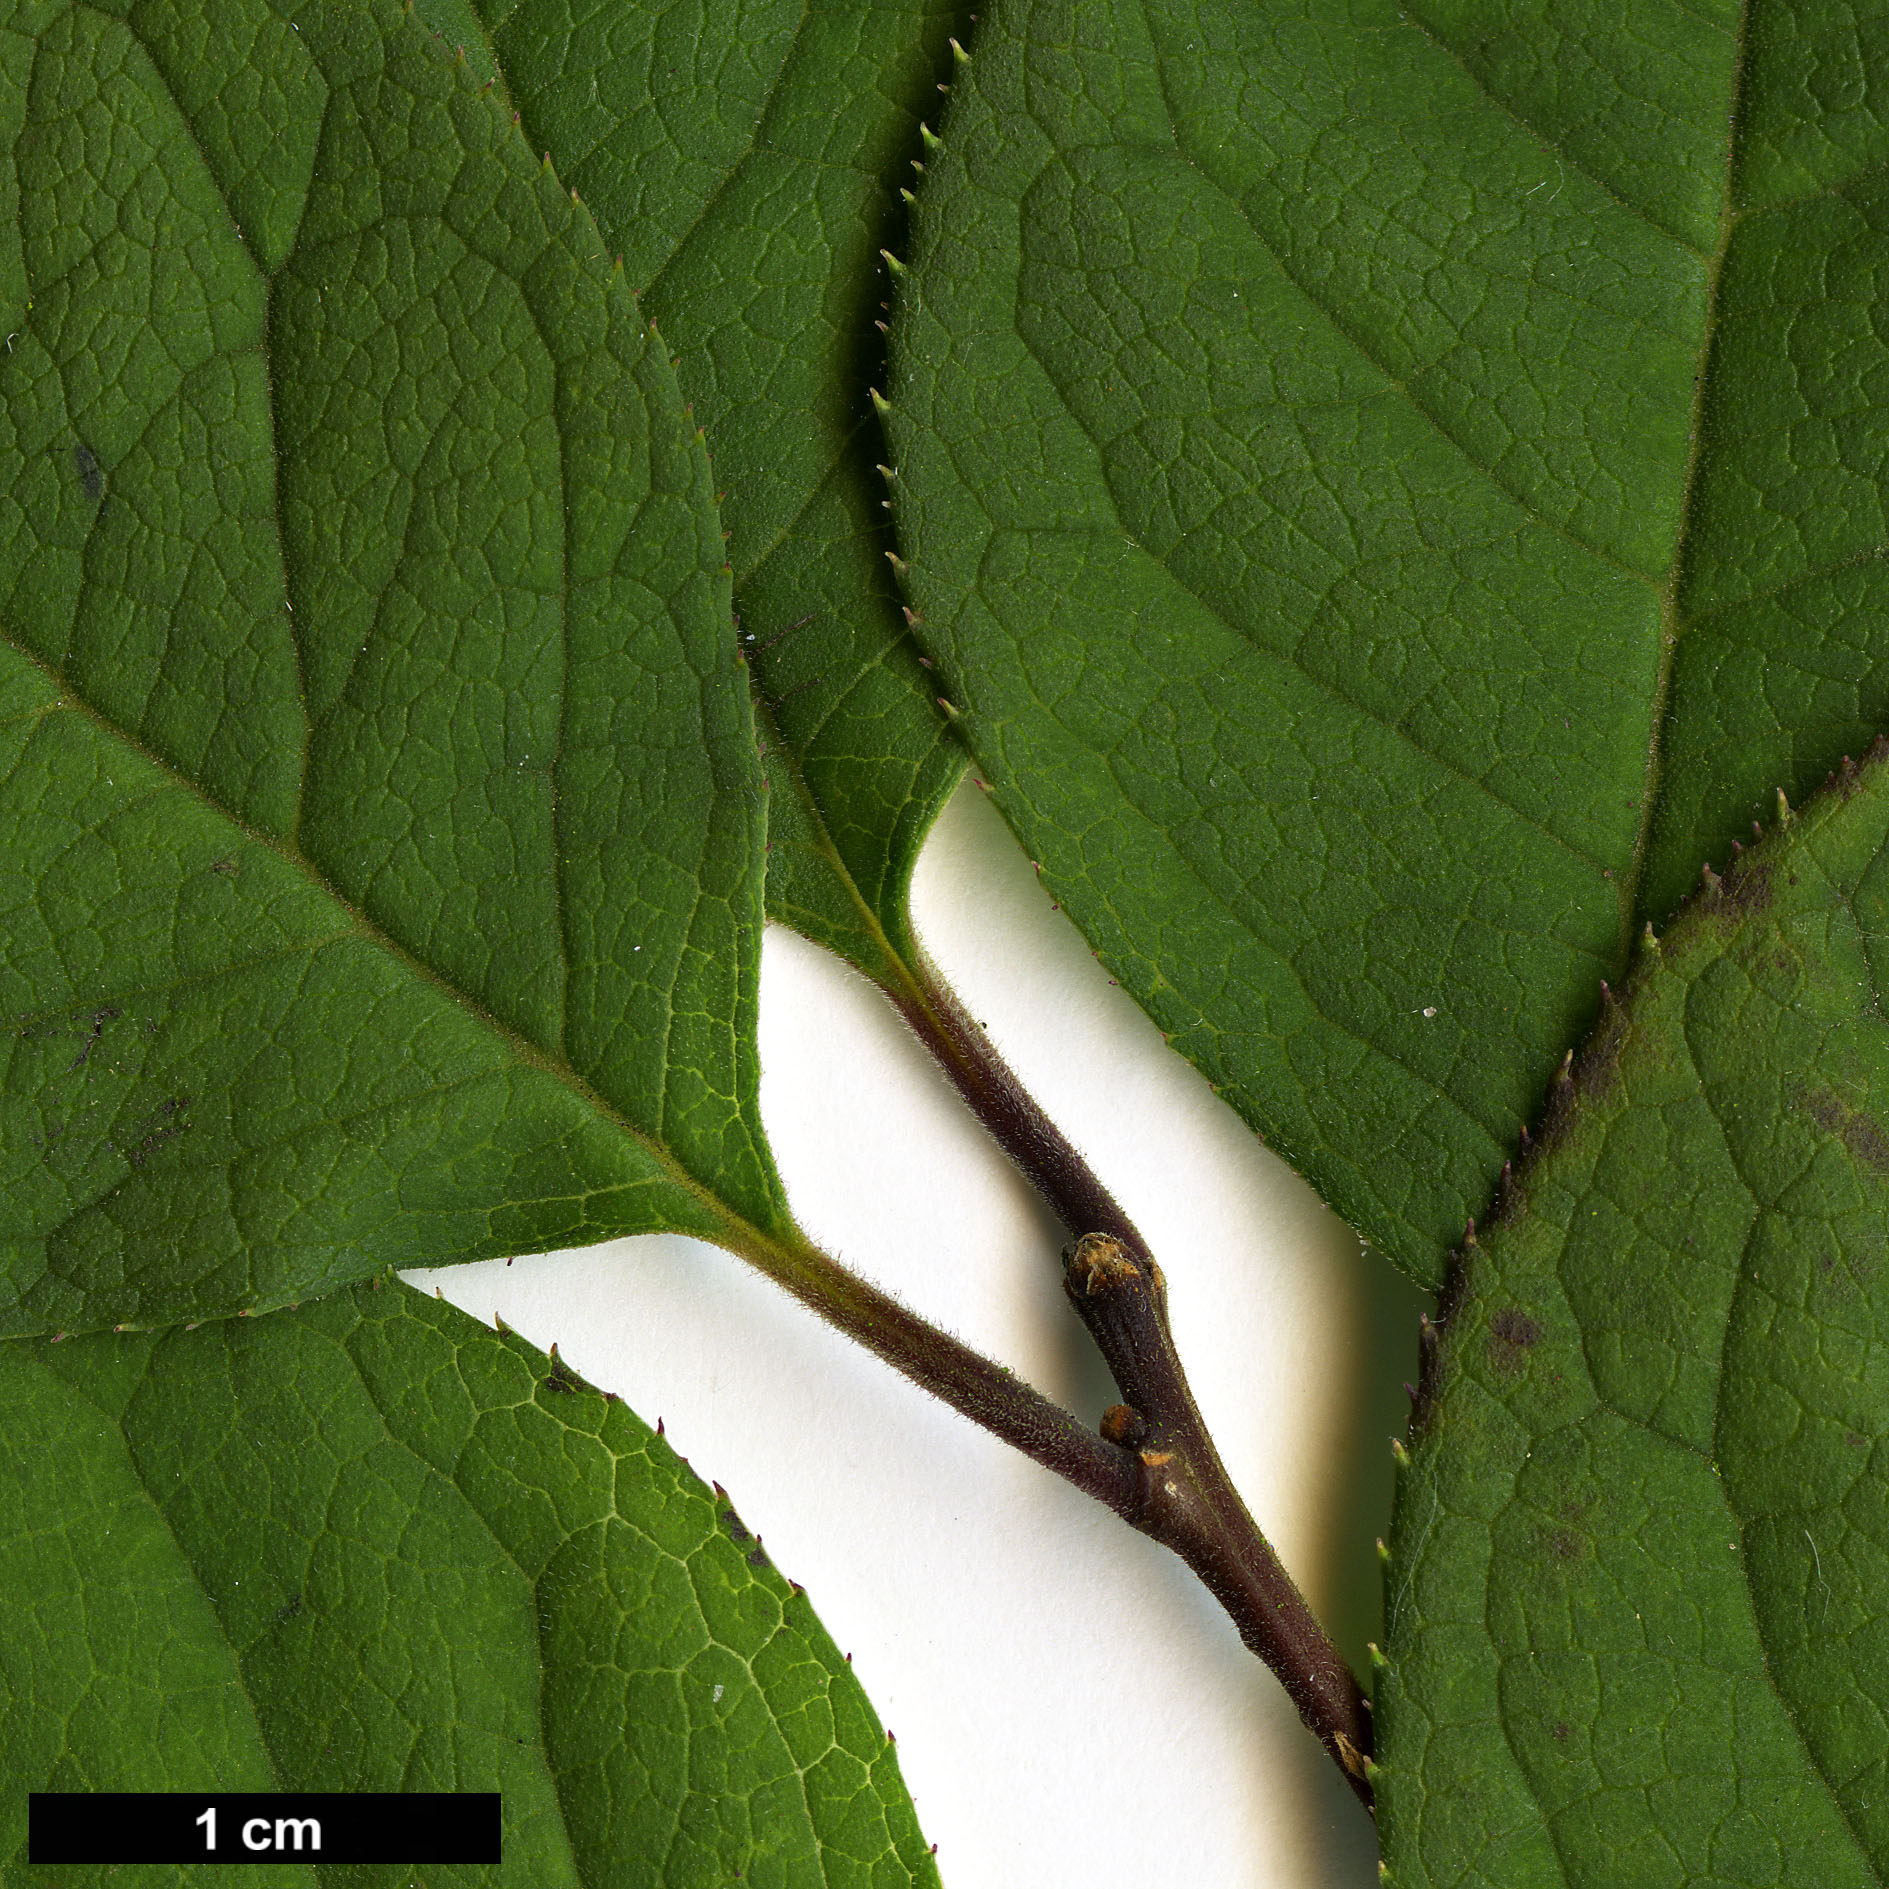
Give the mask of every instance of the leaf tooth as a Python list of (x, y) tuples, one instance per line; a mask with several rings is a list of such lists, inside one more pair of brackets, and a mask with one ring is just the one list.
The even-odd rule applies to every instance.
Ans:
[(882, 248), (880, 252), (890, 271), (895, 277), (902, 277), (906, 272), (906, 265), (889, 250)]
[(952, 37), (949, 42), (953, 54), (954, 66), (967, 66), (970, 62), (970, 56), (956, 38)]
[(884, 554), (890, 563), (897, 578), (902, 582), (906, 579), (910, 566), (895, 552), (889, 550)]
[(901, 197), (908, 206), (915, 206), (918, 200), (910, 189), (901, 187), (899, 193)]
[(944, 148), (943, 141), (928, 125), (921, 121), (920, 132), (923, 148), (929, 153), (941, 152)]
[(1794, 813), (1783, 788), (1779, 786), (1775, 791), (1776, 816), (1779, 829), (1790, 827), (1794, 819)]
[(879, 390), (875, 388), (869, 388), (869, 395), (876, 414), (882, 420), (888, 417), (891, 411), (890, 404)]
[(1400, 1471), (1407, 1471), (1411, 1466), (1411, 1458), (1407, 1447), (1401, 1438), (1390, 1439), (1391, 1450), (1396, 1468)]
[(1372, 1670), (1380, 1673), (1389, 1669), (1390, 1662), (1377, 1643), (1373, 1641), (1367, 1643), (1367, 1652)]
[(1701, 888), (1704, 896), (1709, 899), (1717, 899), (1722, 893), (1723, 880), (1715, 873), (1708, 862), (1702, 862), (1701, 873)]
[(1382, 1536), (1376, 1538), (1375, 1547), (1380, 1563), (1388, 1567), (1391, 1561), (1391, 1551)]
[(1641, 940), (1643, 951), (1653, 962), (1658, 962), (1663, 955), (1663, 949), (1650, 921), (1644, 926)]

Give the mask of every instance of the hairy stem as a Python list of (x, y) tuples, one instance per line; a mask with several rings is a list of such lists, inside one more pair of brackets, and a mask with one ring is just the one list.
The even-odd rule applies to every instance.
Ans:
[(921, 963), (914, 984), (891, 995), (900, 1012), (970, 1108), (1072, 1233), (1107, 1233), (1143, 1259), (1149, 1255), (1140, 1234), (1096, 1174), (1025, 1089), (949, 987), (928, 963)]
[(1226, 1471), (1191, 1392), (1169, 1328), (1165, 1282), (1158, 1266), (1108, 1234), (1085, 1234), (1066, 1251), (1064, 1290), (1094, 1337), (1127, 1401), (1104, 1413), (1102, 1434), (1133, 1454), (1138, 1470), (1138, 1507), (1130, 1523), (1179, 1554), (1221, 1602), (1246, 1646), (1277, 1675), (1308, 1728), (1319, 1738), (1367, 1809), (1373, 1801), (1366, 1768), (1372, 1746), (1370, 1715), (1360, 1686), (1252, 1517)]
[(1133, 1486), (1127, 1504), (1104, 1497), (1130, 1524), (1178, 1553), (1222, 1603), (1248, 1648), (1270, 1667), (1367, 1809), (1373, 1800), (1366, 1770), (1372, 1747), (1370, 1714), (1360, 1687), (1248, 1510), (1226, 1471), (1195, 1402), (1169, 1328), (1164, 1281), (1137, 1229), (1087, 1163), (1037, 1105), (940, 977), (921, 965), (923, 983), (893, 997), (901, 1012), (980, 1120), (1077, 1238), (1066, 1254), (1065, 1290), (1097, 1344), (1125, 1401), (1105, 1412), (1101, 1432), (1130, 1468)]
[(741, 1222), (725, 1234), (725, 1243), (824, 1319), (965, 1416), (1124, 1517), (1131, 1519), (1138, 1502), (1133, 1459), (1010, 1371), (938, 1328), (804, 1239), (789, 1243), (761, 1236)]

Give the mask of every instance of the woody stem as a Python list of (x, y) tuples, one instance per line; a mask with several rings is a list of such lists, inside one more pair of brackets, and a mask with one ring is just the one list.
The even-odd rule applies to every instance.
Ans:
[(1269, 1666), (1366, 1807), (1373, 1801), (1366, 1770), (1372, 1747), (1370, 1714), (1360, 1687), (1247, 1509), (1226, 1471), (1195, 1401), (1170, 1330), (1164, 1280), (1137, 1229), (1088, 1164), (1041, 1110), (943, 981), (924, 966), (920, 984), (893, 995), (900, 1011), (973, 1111), (1077, 1238), (1066, 1254), (1065, 1289), (1100, 1350), (1125, 1401), (1105, 1414), (1101, 1434), (1132, 1462), (1132, 1483), (1125, 1500), (1103, 1496), (1127, 1521), (1178, 1553), (1221, 1602), (1248, 1648)]

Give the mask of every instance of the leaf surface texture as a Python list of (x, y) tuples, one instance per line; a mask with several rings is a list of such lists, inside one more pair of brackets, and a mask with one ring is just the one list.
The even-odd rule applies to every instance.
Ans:
[(1889, 1183), (1889, 1045), (1880, 1000), (1889, 954), (1889, 780), (1879, 759), (1836, 785), (1681, 914), (1556, 1090), (1543, 1140), (1500, 1199), (1494, 1222), (1466, 1251), (1438, 1352), (1428, 1360), (1413, 1449), (1400, 1472), (1387, 1590), (1389, 1666), (1377, 1684), (1380, 1824), (1395, 1884), (1874, 1885), (1889, 1863), (1889, 1485), (1882, 1442), (1889, 1419), (1889, 1304), (1882, 1263)]
[(932, 0), (860, 7), (849, 0), (767, 0), (591, 10), (560, 0), (489, 0), (481, 7), (491, 57), (532, 141), (582, 195), (677, 357), (677, 373), (714, 452), (744, 645), (765, 710), (774, 798), (768, 881), (769, 912), (884, 978), (912, 953), (905, 894), (920, 842), (963, 768), (904, 620), (886, 555), (892, 544), (878, 468), (886, 447), (867, 395), (884, 358), (875, 326), (888, 297), (880, 249), (903, 242), (905, 219), (898, 187), (921, 151), (920, 121), (943, 107), (937, 88), (958, 8)]
[(764, 854), (764, 792), (707, 457), (671, 372), (591, 220), (528, 152), (498, 97), (397, 9), (320, 4), (283, 17), (258, 0), (109, 8), (19, 3), (0, 37), (0, 289), (14, 333), (0, 373), (0, 902), (7, 1059), (0, 1330), (142, 1325), (294, 1300), (393, 1263), (437, 1262), (669, 1228), (730, 1240), (779, 1232), (786, 1213), (758, 1125), (753, 1033)]
[(1572, 6), (1131, 0), (1101, 8), (1002, 0), (986, 14), (922, 191), (894, 340), (895, 499), (923, 635), (1000, 806), (1109, 967), (1254, 1126), (1399, 1263), (1427, 1280), (1646, 917), (1664, 914), (1777, 787), (1812, 783), (1889, 713), (1876, 680), (1882, 350), (1870, 319), (1880, 37), (1842, 6)]
[[(660, 1438), (557, 1362), (393, 1281), (302, 1309), (185, 1332), (0, 1346), (0, 1559), (9, 1625), (0, 1647), (0, 1735), (11, 1789), (0, 1819), (0, 1876), (22, 1883), (27, 1789), (501, 1791), (505, 1821), (503, 1866), (427, 1870), (427, 1881), (590, 1887), (742, 1882), (858, 1889), (937, 1883), (886, 1735), (803, 1593), (778, 1574), (725, 1497), (701, 1484)], [(285, 1866), (244, 1880), (313, 1883), (316, 1870)], [(410, 1869), (347, 1871), (362, 1881), (409, 1881)], [(139, 1882), (196, 1880), (202, 1871), (148, 1869)], [(75, 1882), (124, 1878), (102, 1870), (59, 1872)]]

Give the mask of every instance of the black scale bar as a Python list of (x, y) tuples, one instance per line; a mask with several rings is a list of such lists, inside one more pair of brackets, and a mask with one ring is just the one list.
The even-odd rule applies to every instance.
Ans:
[(502, 1860), (499, 1793), (277, 1793), (32, 1793), (29, 1800), (28, 1862), (33, 1865), (151, 1863), (232, 1865), (315, 1861), (340, 1864), (496, 1864)]

